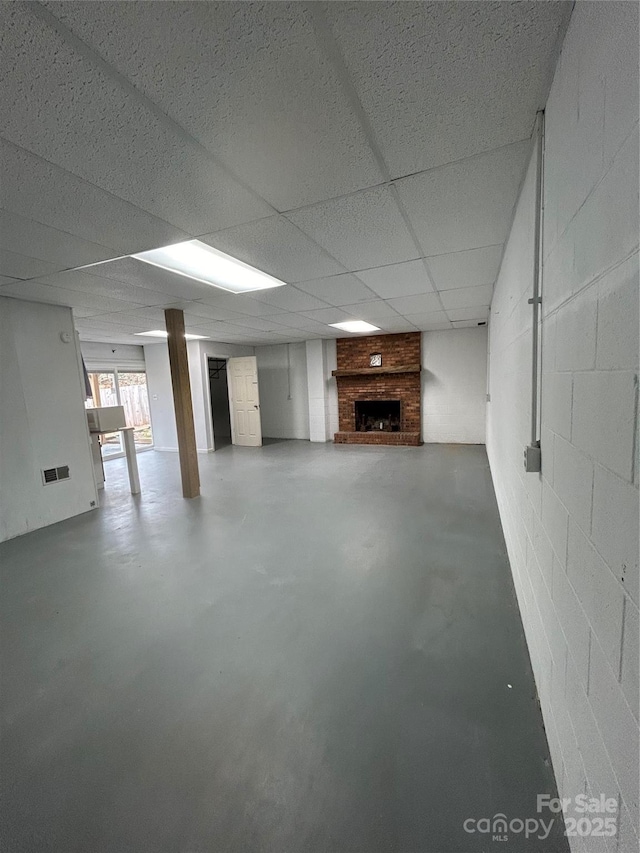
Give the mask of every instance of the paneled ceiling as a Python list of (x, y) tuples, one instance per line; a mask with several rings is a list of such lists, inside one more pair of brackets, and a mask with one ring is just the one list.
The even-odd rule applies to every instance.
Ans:
[[(227, 342), (264, 344), (343, 335), (326, 324), (363, 318), (389, 332), (454, 328), (484, 321), (528, 155), (536, 110), (544, 105), (572, 2), (326, 2), (124, 2), (0, 2), (3, 125), (0, 158), (0, 295), (72, 306), (83, 340), (140, 344), (134, 333), (164, 326), (164, 307), (184, 308), (187, 331)], [(129, 254), (196, 237), (285, 281), (288, 286), (251, 295), (233, 295), (130, 259)]]

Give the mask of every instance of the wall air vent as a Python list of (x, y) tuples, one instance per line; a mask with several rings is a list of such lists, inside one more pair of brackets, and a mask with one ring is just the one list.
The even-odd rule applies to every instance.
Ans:
[(43, 485), (45, 485), (64, 480), (70, 479), (69, 466), (64, 465), (59, 467), (42, 470)]

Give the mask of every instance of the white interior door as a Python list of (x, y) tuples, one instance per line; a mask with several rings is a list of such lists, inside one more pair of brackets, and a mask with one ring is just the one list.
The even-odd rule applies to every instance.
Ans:
[(255, 356), (237, 357), (228, 359), (227, 370), (230, 381), (230, 403), (232, 423), (232, 440), (234, 445), (249, 446), (262, 446), (262, 439), (257, 366), (257, 360)]

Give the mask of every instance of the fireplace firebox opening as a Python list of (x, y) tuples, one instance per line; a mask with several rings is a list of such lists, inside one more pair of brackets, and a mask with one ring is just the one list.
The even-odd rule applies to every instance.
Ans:
[(355, 401), (355, 430), (361, 432), (377, 431), (392, 432), (399, 432), (401, 428), (401, 405), (400, 400), (366, 400), (362, 401)]

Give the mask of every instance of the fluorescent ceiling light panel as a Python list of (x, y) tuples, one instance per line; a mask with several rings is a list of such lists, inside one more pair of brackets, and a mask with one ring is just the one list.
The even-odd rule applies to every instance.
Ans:
[(267, 274), (198, 240), (192, 240), (132, 255), (136, 259), (172, 272), (236, 294), (283, 286), (286, 283)]
[(380, 328), (367, 322), (360, 320), (356, 320), (352, 321), (348, 321), (330, 324), (330, 326), (352, 333), (360, 333), (380, 330)]
[[(163, 338), (167, 338), (169, 333), (164, 330), (152, 330), (144, 332), (138, 333), (133, 333), (138, 336), (143, 336)], [(207, 336), (185, 333), (185, 340), (192, 340), (207, 339)]]

